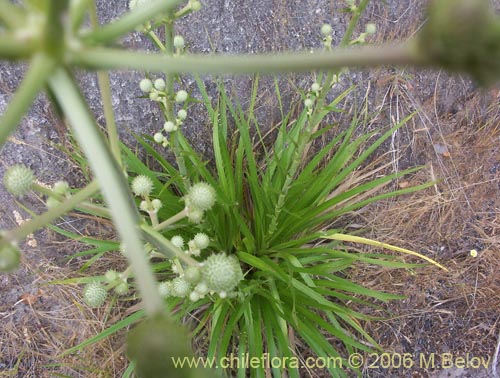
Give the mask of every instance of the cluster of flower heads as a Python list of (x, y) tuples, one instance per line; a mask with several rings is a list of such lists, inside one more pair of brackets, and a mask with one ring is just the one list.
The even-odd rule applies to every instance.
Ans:
[[(166, 84), (163, 78), (159, 78), (153, 81), (149, 77), (141, 80), (139, 86), (142, 92), (149, 94), (149, 97), (152, 101), (164, 103), (165, 108), (167, 99)], [(164, 124), (162, 130), (154, 134), (153, 138), (156, 143), (161, 144), (165, 147), (169, 145), (168, 137), (163, 134), (164, 131), (167, 135), (178, 130), (183, 124), (187, 117), (187, 110), (183, 108), (177, 111), (175, 121), (167, 120)], [(185, 90), (179, 90), (175, 95), (174, 99), (176, 103), (182, 104), (188, 99), (189, 95)], [(178, 44), (184, 46), (183, 38), (181, 43)]]
[(104, 277), (107, 285), (97, 281), (92, 281), (86, 285), (83, 291), (83, 299), (88, 306), (94, 308), (102, 306), (107, 298), (108, 290), (113, 289), (116, 294), (121, 295), (126, 295), (129, 291), (129, 286), (127, 280), (127, 273), (119, 273), (113, 270), (108, 270)]
[(159, 293), (163, 298), (174, 297), (188, 298), (194, 302), (205, 297), (208, 294), (212, 295), (216, 294), (221, 298), (231, 297), (236, 295), (235, 290), (238, 284), (243, 278), (243, 274), (238, 259), (234, 256), (229, 256), (224, 253), (210, 254), (204, 261), (195, 266), (189, 266), (183, 269), (177, 261), (174, 261), (173, 270), (178, 276), (171, 280), (160, 283), (158, 287)]

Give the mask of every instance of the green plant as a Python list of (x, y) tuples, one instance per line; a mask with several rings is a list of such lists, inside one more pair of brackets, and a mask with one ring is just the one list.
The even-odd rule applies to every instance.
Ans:
[[(352, 50), (339, 49), (321, 54), (287, 54), (279, 56), (225, 57), (203, 57), (184, 55), (183, 39), (174, 36), (174, 20), (200, 8), (200, 2), (192, 0), (176, 11), (177, 1), (131, 2), (131, 11), (113, 23), (98, 28), (94, 2), (83, 0), (26, 1), (23, 8), (6, 0), (0, 0), (0, 57), (8, 59), (30, 59), (30, 69), (1, 120), (0, 143), (4, 142), (39, 91), (46, 86), (67, 120), (96, 177), (86, 188), (72, 194), (62, 185), (49, 190), (33, 184), (32, 188), (48, 196), (48, 211), (17, 228), (2, 232), (0, 243), (0, 267), (6, 271), (13, 270), (18, 259), (17, 243), (30, 233), (75, 208), (114, 220), (130, 268), (118, 275), (108, 274), (106, 289), (122, 295), (129, 289), (128, 278), (133, 276), (149, 319), (142, 331), (162, 316), (158, 329), (168, 338), (169, 333), (180, 334), (166, 308), (181, 304), (186, 312), (202, 306), (209, 307), (194, 333), (209, 332), (203, 325), (211, 321), (211, 336), (222, 336), (210, 344), (208, 357), (224, 355), (231, 343), (237, 343), (240, 353), (247, 351), (292, 357), (289, 332), (297, 332), (318, 355), (339, 355), (314, 324), (341, 340), (348, 351), (368, 348), (352, 335), (355, 331), (375, 348), (376, 344), (356, 321), (367, 317), (341, 304), (347, 300), (360, 301), (358, 294), (386, 301), (394, 296), (367, 290), (333, 273), (342, 271), (356, 261), (393, 266), (406, 266), (387, 257), (347, 253), (338, 241), (350, 239), (336, 231), (324, 232), (325, 224), (341, 215), (381, 198), (419, 189), (415, 188), (369, 197), (375, 189), (404, 173), (371, 180), (353, 173), (398, 125), (377, 139), (355, 158), (355, 151), (373, 136), (369, 135), (350, 140), (358, 119), (354, 116), (353, 125), (308, 161), (311, 143), (327, 129), (320, 124), (329, 111), (336, 111), (342, 96), (332, 103), (325, 104), (326, 96), (343, 66), (370, 66), (384, 64), (444, 65), (451, 70), (467, 71), (483, 82), (491, 82), (499, 77), (497, 63), (499, 21), (484, 12), (477, 12), (475, 19), (487, 32), (470, 27), (467, 31), (477, 33), (477, 44), (451, 64), (443, 59), (461, 35), (455, 23), (448, 22), (449, 33), (445, 34), (431, 22), (422, 37), (442, 41), (429, 52), (423, 41), (401, 46), (372, 49), (368, 47)], [(304, 108), (296, 121), (291, 122), (291, 112), (284, 117), (276, 143), (261, 163), (255, 158), (248, 126), (254, 121), (252, 105), (248, 113), (231, 103), (221, 87), (219, 104), (213, 108), (200, 83), (214, 128), (215, 174), (205, 166), (180, 132), (187, 109), (175, 110), (175, 104), (190, 103), (185, 91), (174, 92), (175, 74), (198, 72), (254, 72), (258, 66), (261, 72), (327, 70), (304, 96)], [(119, 145), (112, 111), (107, 73), (99, 72), (108, 139), (103, 137), (76, 86), (70, 70), (76, 67), (95, 69), (130, 68), (166, 73), (165, 78), (141, 82), (140, 89), (161, 105), (165, 113), (164, 131), (154, 134), (153, 140), (173, 149), (177, 165), (176, 169), (141, 141), (162, 164), (170, 180), (167, 184)], [(160, 54), (147, 54), (118, 50), (107, 47), (119, 37), (137, 27), (142, 28), (161, 50)], [(212, 243), (193, 235), (186, 254), (180, 248), (180, 238), (170, 241), (171, 233), (186, 218), (193, 224), (205, 224)], [(155, 270), (173, 280), (161, 289), (165, 297), (172, 292), (178, 297), (167, 300), (167, 307), (158, 291), (148, 257), (168, 256), (166, 263), (155, 264)], [(151, 362), (151, 354), (135, 353), (146, 340), (135, 333), (129, 350), (141, 371)], [(357, 5), (351, 0), (352, 21), (342, 41), (342, 48), (349, 44), (355, 26), (368, 1), (363, 0)], [(202, 250), (225, 251), (239, 260), (222, 255), (213, 255), (223, 268), (202, 269), (198, 256), (212, 262)], [(133, 185), (133, 192), (142, 198), (134, 201), (123, 173), (133, 162), (138, 169), (129, 172), (148, 177)], [(467, 7), (472, 0), (446, 3), (431, 19), (453, 17), (455, 7)], [(103, 337), (138, 320), (142, 312), (123, 320), (97, 337)], [(234, 120), (240, 136), (234, 145), (228, 136), (228, 113)], [(200, 180), (207, 183), (197, 187), (204, 194), (216, 193), (217, 203), (206, 197), (200, 201), (191, 191)], [(88, 200), (100, 189), (109, 209)], [(117, 247), (117, 243), (95, 241), (100, 253)], [(93, 286), (91, 291), (100, 295), (90, 298), (93, 305), (101, 301), (104, 288)], [(93, 27), (90, 31), (81, 26), (87, 11), (91, 17)], [(165, 42), (160, 41), (153, 29), (165, 27)], [(331, 50), (331, 39), (325, 26), (325, 48)], [(209, 278), (210, 272), (224, 272), (228, 277)], [(11, 189), (26, 180), (7, 180)], [(234, 338), (233, 327), (248, 331)], [(487, 75), (480, 74), (479, 65), (488, 66)], [(343, 370), (331, 368), (332, 375), (344, 375)], [(262, 377), (265, 368), (258, 368), (253, 374)], [(148, 215), (145, 223), (136, 207)], [(297, 370), (289, 366), (291, 375), (297, 376)], [(180, 192), (184, 200), (184, 207), (178, 201)], [(262, 332), (261, 325), (268, 319), (267, 327)], [(274, 374), (281, 374), (281, 368), (274, 368)], [(188, 295), (191, 301), (179, 299)], [(149, 242), (146, 249), (141, 239)], [(336, 154), (329, 156), (335, 146)]]

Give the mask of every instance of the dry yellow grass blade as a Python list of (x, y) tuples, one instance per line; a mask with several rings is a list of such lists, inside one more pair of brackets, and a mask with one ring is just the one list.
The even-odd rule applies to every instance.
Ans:
[(361, 237), (343, 234), (335, 233), (336, 234), (322, 236), (323, 238), (340, 241), (344, 241), (349, 242), (358, 243), (384, 248), (403, 253), (415, 256), (427, 261), (436, 266), (448, 272), (448, 269), (430, 258), (416, 252), (388, 244), (374, 240)]

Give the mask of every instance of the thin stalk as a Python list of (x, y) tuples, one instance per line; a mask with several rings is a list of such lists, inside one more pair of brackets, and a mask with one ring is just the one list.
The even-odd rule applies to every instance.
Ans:
[(12, 230), (6, 231), (2, 236), (7, 240), (13, 242), (17, 242), (24, 239), (30, 234), (52, 222), (56, 219), (64, 215), (75, 208), (79, 204), (99, 191), (99, 186), (96, 181), (92, 181), (89, 185), (82, 189), (80, 191), (41, 215), (37, 216), (26, 222), (17, 228)]
[(82, 40), (87, 43), (94, 44), (100, 44), (112, 42), (123, 35), (133, 30), (138, 26), (156, 17), (159, 13), (163, 13), (174, 9), (182, 0), (156, 0), (148, 2), (147, 6), (138, 6), (118, 20), (107, 25), (97, 30), (88, 33), (82, 37)]
[(70, 3), (70, 19), (71, 29), (75, 34), (81, 25), (84, 20), (86, 12), (89, 8), (93, 2), (92, 0), (72, 0)]
[[(297, 172), (305, 161), (305, 157), (309, 150), (311, 143), (311, 136), (317, 129), (323, 117), (320, 113), (322, 112), (326, 97), (331, 88), (330, 84), (335, 74), (338, 74), (339, 69), (335, 70), (329, 70), (325, 79), (323, 88), (322, 88), (316, 101), (314, 109), (307, 121), (304, 132), (300, 134), (297, 148), (295, 149), (292, 164), (287, 172), (287, 176), (275, 206), (268, 233), (270, 236), (276, 231), (278, 219), (285, 203), (286, 197)], [(339, 45), (343, 48), (348, 45), (359, 19), (366, 8), (370, 0), (363, 0), (360, 4), (357, 11), (351, 19), (344, 35)], [(324, 73), (320, 73), (320, 79)]]
[(152, 72), (189, 73), (238, 74), (259, 72), (264, 73), (307, 72), (314, 70), (329, 70), (340, 69), (347, 66), (356, 68), (373, 67), (384, 65), (399, 66), (403, 65), (430, 66), (430, 62), (418, 54), (417, 48), (411, 44), (387, 46), (365, 46), (357, 48), (338, 48), (326, 53), (320, 52), (313, 54), (306, 52), (275, 54), (245, 54), (237, 56), (223, 55), (190, 54), (186, 56), (167, 57), (163, 54), (152, 54), (107, 48), (82, 48), (68, 53), (68, 63), (90, 69), (133, 69)]
[(109, 206), (114, 223), (121, 239), (126, 247), (128, 259), (134, 270), (134, 275), (143, 300), (145, 311), (150, 317), (163, 311), (163, 301), (157, 292), (155, 279), (144, 250), (139, 227), (139, 216), (123, 173), (113, 157), (100, 133), (90, 112), (71, 76), (64, 69), (59, 69), (51, 76), (49, 84), (64, 112), (71, 123), (75, 137), (83, 150), (96, 177), (100, 183), (104, 198)]
[[(181, 130), (179, 129), (171, 134), (171, 144), (180, 174), (186, 190), (189, 186), (188, 176), (183, 154), (179, 142)], [(175, 73), (171, 72), (165, 72), (166, 78), (166, 96), (165, 100), (166, 116), (167, 120), (175, 123), (176, 121), (174, 111), (174, 83)], [(165, 25), (165, 53), (167, 57), (172, 58), (174, 55), (174, 36), (175, 32), (174, 27), (174, 20), (173, 11), (169, 11), (167, 15), (167, 21)]]
[(146, 239), (156, 246), (160, 253), (165, 257), (173, 259), (177, 258), (181, 260), (186, 264), (190, 266), (194, 266), (198, 267), (200, 263), (188, 255), (183, 251), (179, 248), (174, 245), (167, 239), (161, 234), (150, 226), (145, 223), (141, 224), (141, 230), (146, 234)]
[[(167, 120), (175, 123), (174, 106), (173, 100), (174, 92), (174, 77), (175, 73), (171, 72), (165, 72), (166, 78), (166, 95), (167, 93), (165, 104), (166, 106)], [(173, 42), (174, 38), (174, 22), (172, 16), (172, 12), (168, 12), (168, 18), (165, 25), (165, 55), (170, 58), (172, 58), (174, 54), (174, 46)]]
[(186, 217), (187, 213), (186, 209), (184, 209), (178, 213), (177, 214), (162, 222), (158, 225), (154, 227), (155, 232), (156, 231), (162, 231), (172, 224), (173, 224)]
[[(119, 138), (114, 115), (111, 94), (109, 75), (107, 71), (98, 71), (98, 80), (103, 106), (104, 116), (105, 118), (109, 144), (111, 151), (119, 166), (123, 168), (123, 164), (121, 156)], [(96, 30), (99, 26), (97, 11), (95, 2), (92, 2), (90, 16), (92, 27)]]
[[(107, 218), (111, 217), (109, 210), (104, 207), (94, 204), (89, 202), (83, 201), (74, 209), (86, 212), (85, 211), (97, 214), (103, 217)], [(65, 200), (67, 197), (55, 193), (50, 189), (36, 183), (33, 183), (32, 189), (48, 197), (52, 197), (56, 199), (61, 202)]]
[(49, 75), (56, 65), (53, 59), (43, 53), (39, 53), (33, 57), (28, 71), (20, 86), (15, 93), (9, 105), (0, 120), (0, 146), (2, 146), (11, 133), (14, 131), (17, 125), (32, 103), (40, 90), (45, 84)]

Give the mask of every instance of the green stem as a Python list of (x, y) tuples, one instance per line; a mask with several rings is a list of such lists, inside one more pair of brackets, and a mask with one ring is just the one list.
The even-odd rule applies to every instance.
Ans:
[(147, 35), (160, 50), (165, 53), (166, 52), (166, 48), (165, 45), (164, 45), (156, 34), (156, 33), (151, 30), (147, 30)]
[[(182, 131), (179, 129), (171, 134), (171, 145), (179, 170), (182, 179), (186, 190), (189, 186), (188, 176), (183, 154), (179, 144), (179, 135)], [(165, 72), (166, 78), (166, 96), (165, 100), (166, 116), (167, 120), (175, 123), (176, 119), (174, 112), (174, 83), (175, 73), (171, 72)], [(174, 18), (172, 10), (167, 14), (167, 21), (165, 25), (165, 53), (168, 58), (172, 58), (174, 55), (174, 37), (175, 33), (174, 26)]]
[[(104, 207), (88, 202), (84, 201), (78, 205), (75, 209), (85, 212), (89, 212), (93, 214), (96, 214), (105, 218), (110, 218), (111, 216), (108, 209)], [(48, 197), (52, 197), (62, 202), (67, 198), (55, 193), (50, 189), (36, 183), (33, 183), (32, 189)]]
[(28, 71), (20, 86), (15, 93), (11, 102), (0, 120), (0, 145), (1, 147), (9, 136), (15, 129), (20, 120), (36, 97), (40, 89), (44, 86), (49, 75), (55, 66), (53, 59), (43, 53), (39, 53), (33, 57)]
[(0, 0), (0, 23), (5, 25), (11, 29), (15, 29), (25, 24), (25, 20), (26, 16), (23, 9), (13, 4), (7, 0)]
[(358, 7), (358, 9), (354, 14), (349, 23), (345, 33), (340, 43), (340, 46), (343, 47), (348, 46), (351, 39), (356, 26), (358, 24), (360, 17), (361, 17), (370, 1), (371, 0), (362, 0)]
[(136, 280), (143, 300), (145, 311), (150, 317), (163, 311), (163, 302), (156, 290), (156, 285), (153, 273), (146, 257), (139, 228), (139, 216), (121, 168), (116, 163), (103, 138), (78, 89), (70, 75), (62, 69), (58, 69), (50, 79), (50, 86), (73, 128), (74, 135), (83, 150), (96, 177), (100, 182), (103, 195), (110, 208), (113, 220), (122, 241), (127, 251), (127, 255), (134, 270)]
[(70, 3), (70, 19), (71, 29), (75, 34), (79, 28), (84, 20), (87, 9), (94, 3), (92, 0), (72, 0)]
[(53, 0), (48, 2), (47, 13), (47, 19), (45, 25), (43, 40), (43, 48), (53, 59), (59, 60), (63, 57), (65, 38), (64, 40), (65, 32), (63, 22), (64, 17), (69, 4), (69, 0)]
[(159, 252), (165, 256), (172, 259), (178, 258), (188, 265), (191, 266), (200, 266), (199, 262), (192, 258), (179, 248), (174, 245), (160, 233), (150, 226), (146, 224), (141, 224), (141, 230), (146, 234), (146, 239), (156, 246)]
[(23, 59), (27, 58), (32, 55), (35, 50), (37, 46), (40, 42), (36, 38), (21, 40), (12, 33), (0, 33), (0, 58), (5, 59), (12, 60), (19, 59)]
[[(307, 121), (304, 132), (300, 134), (297, 148), (295, 149), (292, 163), (287, 173), (286, 179), (279, 196), (274, 210), (269, 229), (268, 235), (272, 235), (276, 230), (279, 216), (285, 204), (286, 197), (297, 172), (303, 163), (308, 152), (311, 142), (311, 135), (316, 131), (323, 116), (320, 114), (323, 110), (324, 103), (327, 95), (331, 89), (330, 84), (335, 74), (339, 72), (339, 69), (335, 70), (329, 70), (324, 85), (317, 98), (313, 112)], [(339, 45), (343, 48), (348, 45), (359, 19), (366, 8), (370, 0), (363, 0), (360, 4), (357, 11), (350, 21), (347, 29)], [(321, 79), (324, 73), (320, 73)]]
[(186, 208), (175, 215), (164, 221), (155, 227), (154, 228), (155, 231), (162, 231), (164, 230), (169, 226), (186, 217), (187, 215)]
[[(121, 156), (119, 138), (114, 115), (111, 95), (109, 75), (106, 71), (98, 71), (98, 80), (103, 106), (104, 115), (106, 123), (106, 127), (111, 151), (119, 166), (123, 168), (123, 164)], [(95, 2), (92, 2), (90, 16), (92, 27), (96, 30), (99, 26)]]
[(138, 26), (156, 17), (159, 13), (163, 13), (174, 9), (181, 0), (156, 0), (148, 2), (147, 6), (138, 6), (115, 22), (108, 24), (97, 30), (88, 33), (82, 37), (82, 41), (92, 44), (100, 44), (112, 42), (123, 35), (133, 30)]
[(155, 72), (186, 73), (242, 74), (259, 72), (263, 73), (308, 72), (312, 70), (331, 70), (346, 67), (369, 67), (385, 65), (403, 65), (428, 66), (429, 62), (418, 54), (414, 46), (409, 45), (380, 46), (376, 47), (368, 46), (357, 48), (344, 48), (334, 49), (330, 52), (313, 54), (306, 52), (277, 54), (225, 55), (215, 55), (193, 54), (186, 56), (167, 57), (163, 54), (150, 54), (138, 52), (132, 52), (115, 49), (95, 48), (84, 48), (68, 53), (68, 63), (92, 69), (132, 69)]
[(17, 242), (24, 239), (30, 234), (52, 222), (56, 219), (64, 215), (75, 208), (79, 204), (96, 193), (99, 189), (98, 183), (94, 181), (87, 186), (58, 205), (41, 215), (35, 217), (19, 226), (18, 228), (8, 231), (3, 235), (6, 240)]

